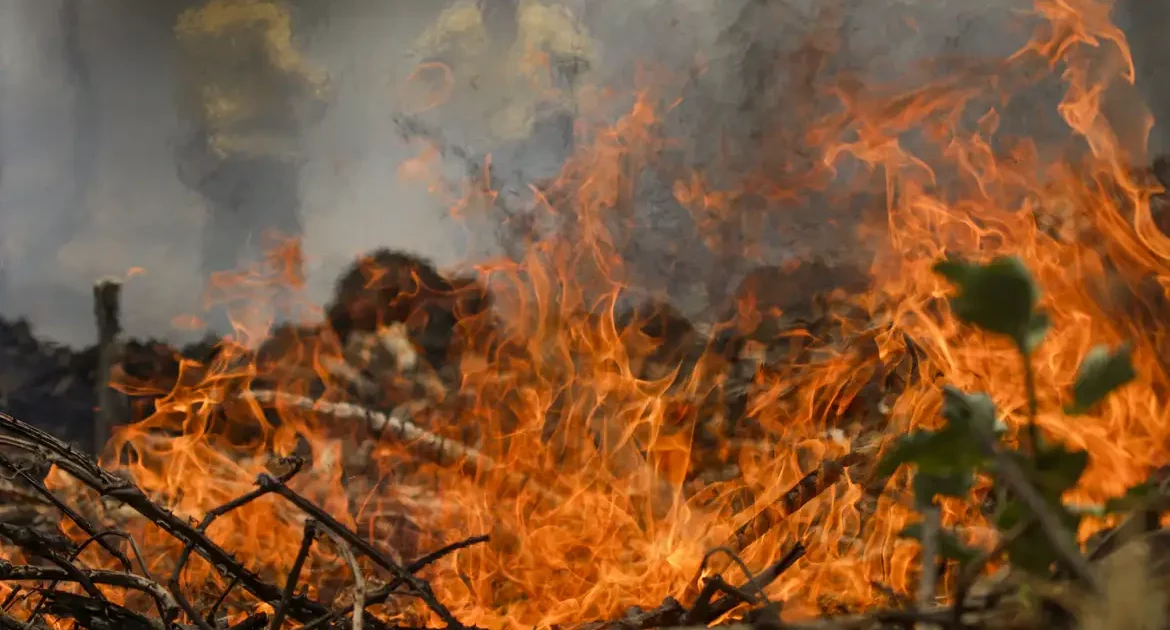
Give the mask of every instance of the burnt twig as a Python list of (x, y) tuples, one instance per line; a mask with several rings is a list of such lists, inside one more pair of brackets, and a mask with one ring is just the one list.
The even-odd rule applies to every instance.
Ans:
[[(629, 630), (643, 628), (667, 628), (682, 625), (687, 611), (683, 605), (672, 597), (666, 597), (658, 607), (650, 610), (644, 610), (635, 607), (628, 610), (623, 618), (615, 621), (606, 621), (589, 623), (581, 626), (579, 630)], [(705, 628), (705, 625), (693, 628)]]
[(276, 391), (261, 390), (247, 392), (240, 395), (262, 403), (284, 405), (343, 420), (362, 420), (377, 439), (391, 437), (403, 444), (416, 454), (440, 465), (448, 466), (458, 463), (471, 475), (499, 472), (515, 487), (534, 491), (549, 499), (559, 500), (564, 499), (554, 492), (535, 483), (526, 475), (500, 467), (494, 459), (476, 449), (425, 430), (398, 413), (386, 414), (348, 403), (320, 401), (305, 397)]
[(25, 622), (19, 620), (4, 612), (0, 612), (0, 630), (42, 630), (43, 625)]
[(826, 462), (818, 469), (811, 472), (801, 479), (774, 504), (766, 506), (761, 512), (737, 529), (728, 545), (738, 554), (758, 540), (778, 523), (802, 508), (838, 481), (849, 467), (865, 462), (875, 453), (875, 447), (864, 447), (851, 452), (840, 459)]
[[(444, 557), (462, 549), (489, 541), (489, 536), (484, 535), (471, 537), (445, 546), (418, 559), (406, 566), (406, 570), (412, 574), (416, 573)], [(368, 594), (364, 601), (367, 606), (377, 605), (386, 601), (403, 582), (396, 578), (387, 584)], [(356, 612), (356, 606), (352, 605), (335, 611), (305, 625), (301, 630), (318, 630), (352, 612)]]
[[(210, 625), (211, 621), (204, 620), (198, 613), (182, 593), (181, 584), (181, 576), (194, 548), (194, 542), (188, 542), (182, 551), (170, 578), (168, 584), (177, 601), (184, 611), (201, 630), (213, 630)], [(269, 493), (267, 489), (259, 488), (244, 495), (208, 511), (197, 527), (197, 531), (204, 533), (216, 519), (257, 499)], [(293, 459), (291, 469), (282, 475), (282, 479), (289, 480), (303, 468), (304, 461), (300, 459)], [(230, 588), (226, 589), (221, 597), (213, 608), (214, 611), (224, 601), (233, 586), (239, 582), (239, 577), (233, 577)]]
[[(248, 493), (210, 510), (205, 515), (195, 529), (204, 534), (212, 523), (221, 516), (240, 508), (270, 493), (271, 489), (260, 487)], [(174, 590), (179, 587), (181, 574), (195, 547), (195, 541), (187, 543), (182, 551), (170, 578), (169, 582)], [(302, 459), (292, 459), (292, 466), (289, 471), (281, 475), (280, 479), (286, 482), (300, 472), (304, 464)]]
[[(795, 564), (806, 552), (805, 545), (797, 543), (777, 561), (750, 579), (739, 589), (743, 591), (754, 590), (762, 593), (764, 589), (777, 579), (780, 575)], [(708, 620), (715, 620), (732, 611), (740, 603), (737, 599), (730, 597), (725, 597), (712, 604)]]
[(350, 570), (354, 580), (352, 630), (363, 630), (363, 622), (365, 595), (365, 578), (349, 545), (336, 534), (330, 533), (340, 554)]
[(720, 616), (714, 613), (712, 600), (718, 593), (724, 593), (726, 600), (733, 602), (733, 606), (741, 604), (756, 605), (759, 599), (752, 595), (734, 587), (726, 582), (721, 576), (716, 575), (705, 579), (704, 585), (697, 598), (695, 603), (685, 617), (684, 622), (699, 625), (706, 625)]
[(218, 614), (219, 609), (223, 604), (231, 592), (238, 584), (238, 578), (233, 577), (232, 579), (209, 610), (204, 616), (204, 620), (209, 624), (213, 624)]
[(252, 615), (246, 618), (242, 621), (228, 628), (228, 630), (259, 630), (268, 624), (269, 617), (267, 613), (261, 612)]
[(0, 466), (19, 476), (72, 521), (85, 533), (120, 563), (125, 571), (132, 571), (131, 561), (117, 547), (105, 540), (105, 533), (101, 532), (85, 518), (59, 499), (26, 470), (2, 454), (0, 454)]
[(45, 593), (47, 601), (46, 608), (50, 614), (60, 617), (74, 618), (82, 627), (95, 629), (114, 628), (121, 630), (165, 630), (165, 626), (160, 621), (145, 617), (125, 607), (108, 601), (58, 591)]
[(302, 541), (289, 572), (279, 606), (275, 610), (270, 626), (270, 630), (279, 630), (282, 626), (294, 593), (296, 589), (303, 566), (307, 558), (313, 543), (317, 536), (317, 522), (310, 519), (305, 521)]
[(370, 558), (381, 567), (393, 574), (395, 578), (410, 587), (410, 591), (419, 598), (447, 624), (449, 628), (463, 628), (463, 626), (453, 615), (435, 596), (428, 584), (394, 562), (371, 544), (354, 532), (344, 526), (324, 510), (298, 494), (279, 480), (267, 474), (261, 474), (258, 479), (258, 484), (262, 487), (268, 486), (272, 491), (292, 503), (318, 521), (326, 529), (341, 537), (347, 543)]
[[(0, 412), (0, 428), (15, 435), (0, 435), (0, 444), (17, 447), (32, 453), (57, 466), (100, 494), (123, 503), (174, 537), (187, 544), (193, 544), (196, 552), (210, 563), (220, 574), (230, 578), (238, 578), (241, 586), (261, 601), (276, 602), (281, 598), (280, 588), (266, 582), (186, 521), (150, 500), (141, 489), (131, 482), (105, 471), (91, 459), (53, 436)], [(299, 595), (293, 601), (289, 614), (300, 621), (307, 621), (330, 613), (323, 605)]]
[(1013, 528), (1004, 534), (993, 548), (982, 553), (971, 561), (964, 564), (959, 572), (956, 583), (952, 619), (953, 626), (957, 628), (961, 626), (960, 620), (968, 594), (987, 564), (1004, 552), (1012, 543), (1029, 529), (1035, 526), (1035, 521), (1031, 519), (1025, 519), (1016, 524)]
[(194, 607), (178, 587), (171, 585), (171, 591), (178, 605), (191, 621), (201, 630), (214, 630), (211, 625), (200, 617)]
[(161, 619), (168, 624), (178, 616), (179, 606), (164, 587), (148, 579), (131, 573), (101, 570), (76, 569), (72, 571), (59, 568), (0, 563), (0, 581), (31, 581), (76, 582), (78, 572), (91, 584), (102, 584), (139, 591), (147, 594), (154, 600), (159, 611)]
[[(740, 553), (757, 541), (779, 523), (806, 505), (840, 480), (844, 473), (849, 467), (868, 461), (877, 451), (876, 445), (869, 445), (853, 451), (841, 458), (823, 463), (821, 467), (807, 474), (782, 496), (778, 502), (767, 506), (735, 531), (727, 545), (734, 553)], [(691, 601), (697, 594), (694, 585), (699, 583), (699, 575), (691, 582), (692, 586), (683, 594), (684, 601)], [(717, 573), (724, 570), (726, 565), (714, 567), (713, 572)]]
[[(60, 554), (60, 543), (48, 539), (36, 531), (6, 523), (0, 523), (0, 535), (7, 539), (31, 555), (47, 560), (58, 567), (63, 573), (68, 576), (68, 580), (78, 583), (90, 596), (96, 599), (103, 599), (104, 595), (86, 575), (68, 559)], [(11, 565), (4, 561), (0, 561), (0, 576)]]

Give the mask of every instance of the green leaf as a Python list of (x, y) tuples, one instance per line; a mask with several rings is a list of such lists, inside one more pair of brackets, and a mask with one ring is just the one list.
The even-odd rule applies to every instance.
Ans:
[[(1044, 576), (1049, 575), (1052, 564), (1057, 561), (1058, 555), (1043, 528), (1034, 523), (1008, 545), (1007, 549), (1010, 560), (1013, 565), (1031, 573)], [(996, 526), (1001, 531), (1010, 531), (1026, 518), (1034, 520), (1031, 511), (1017, 499), (1011, 499), (1004, 504), (996, 519)], [(1048, 499), (1048, 508), (1070, 532), (1077, 532), (1082, 516), (1069, 511), (1061, 502)]]
[(892, 475), (901, 465), (908, 464), (916, 465), (921, 473), (943, 477), (971, 471), (983, 463), (984, 459), (979, 443), (972, 438), (971, 434), (951, 427), (946, 427), (937, 432), (914, 431), (898, 439), (890, 450), (882, 459), (876, 471), (882, 477)]
[(1046, 576), (1050, 574), (1052, 566), (1056, 559), (1056, 554), (1048, 538), (1040, 531), (1030, 531), (1017, 538), (1008, 545), (1007, 552), (1012, 565), (1035, 575)]
[(1002, 256), (983, 266), (953, 259), (936, 263), (933, 269), (956, 286), (958, 292), (950, 301), (953, 313), (963, 322), (977, 326), (989, 332), (1010, 336), (1026, 352), (1037, 345), (1047, 327), (1046, 318), (1035, 313), (1039, 292), (1030, 272), (1018, 258)]
[(943, 496), (965, 498), (974, 484), (975, 476), (973, 469), (955, 470), (947, 474), (932, 474), (920, 471), (914, 476), (913, 483), (916, 503), (920, 508), (932, 505), (935, 496)]
[[(939, 532), (939, 552), (943, 557), (963, 563), (969, 562), (978, 556), (978, 551), (965, 545), (950, 530), (942, 529)], [(922, 542), (925, 532), (924, 523), (918, 522), (909, 525), (902, 530), (899, 535), (906, 538), (911, 538)]]
[(1087, 451), (1070, 451), (1063, 444), (1042, 445), (1037, 451), (1035, 458), (1036, 471), (1033, 480), (1044, 495), (1052, 502), (1059, 503), (1064, 492), (1074, 487), (1088, 465), (1089, 460)]
[(1051, 326), (1051, 321), (1048, 315), (1043, 312), (1034, 312), (1032, 318), (1029, 322), (1020, 341), (1023, 351), (1029, 354), (1033, 351), (1040, 345)]
[(890, 450), (884, 455), (877, 468), (877, 474), (882, 477), (889, 477), (901, 466), (905, 464), (913, 464), (930, 454), (934, 433), (926, 431), (915, 430), (898, 439)]
[(1098, 517), (1102, 517), (1108, 514), (1104, 506), (1097, 504), (1065, 504), (1066, 509), (1072, 514), (1081, 517), (1087, 516)]
[(971, 283), (973, 278), (978, 274), (980, 267), (957, 258), (950, 258), (937, 262), (933, 265), (932, 269), (936, 274), (941, 275), (957, 287), (964, 287)]
[(1132, 349), (1129, 343), (1121, 345), (1117, 350), (1111, 352), (1107, 346), (1097, 346), (1091, 349), (1080, 365), (1073, 389), (1074, 403), (1065, 410), (1071, 415), (1080, 415), (1089, 412), (1091, 408), (1113, 391), (1136, 378), (1136, 373), (1131, 363)]
[(988, 395), (978, 392), (969, 394), (947, 384), (943, 389), (943, 402), (942, 415), (948, 422), (948, 426), (963, 434), (976, 443), (996, 433), (997, 413), (994, 402)]
[(1130, 488), (1127, 491), (1123, 496), (1110, 499), (1105, 503), (1104, 510), (1107, 513), (1129, 512), (1130, 511), (1143, 509), (1148, 505), (1150, 497), (1154, 495), (1157, 489), (1156, 485), (1150, 482), (1146, 482)]
[[(1012, 565), (1035, 575), (1048, 575), (1057, 555), (1046, 535), (1040, 527), (1033, 525), (1009, 543), (1006, 549)], [(1002, 510), (996, 520), (996, 524), (1000, 531), (1008, 531), (1017, 526), (1029, 513), (1017, 501), (1010, 501)]]

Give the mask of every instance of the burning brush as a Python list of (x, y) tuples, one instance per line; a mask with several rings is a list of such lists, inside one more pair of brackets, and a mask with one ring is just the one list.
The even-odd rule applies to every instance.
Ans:
[[(1128, 50), (1104, 3), (1037, 1), (1037, 28), (1020, 52), (1001, 59), (926, 63), (889, 84), (863, 83), (852, 73), (826, 78), (846, 11), (834, 3), (815, 16), (816, 32), (792, 55), (748, 45), (729, 57), (794, 58), (800, 71), (783, 74), (760, 62), (737, 77), (773, 95), (794, 93), (767, 82), (797, 76), (791, 118), (767, 98), (733, 108), (768, 106), (751, 131), (728, 140), (737, 156), (671, 136), (679, 100), (655, 78), (608, 118), (607, 91), (576, 84), (572, 153), (558, 176), (530, 185), (531, 203), (512, 214), (521, 246), (469, 276), (445, 274), (422, 257), (399, 251), (371, 251), (345, 272), (325, 313), (272, 330), (248, 328), (193, 353), (122, 339), (107, 325), (104, 348), (78, 364), (110, 378), (137, 415), (114, 431), (97, 462), (28, 423), (0, 415), (0, 491), (8, 500), (0, 515), (0, 628), (95, 628), (654, 628), (736, 623), (738, 628), (1152, 628), (1166, 625), (1165, 484), (1150, 474), (1165, 465), (1166, 322), (1170, 241), (1161, 229), (1166, 164), (1136, 174), (1101, 105), (1109, 87), (1130, 80)], [(711, 321), (698, 321), (686, 299), (639, 298), (639, 238), (675, 239), (635, 229), (651, 211), (672, 212), (694, 232), (662, 245), (674, 259), (691, 255), (735, 270), (755, 266), (737, 286), (719, 274), (685, 279), (706, 285)], [(1058, 112), (1071, 138), (1010, 140), (1000, 128), (1015, 89), (1032, 88), (1055, 67), (1066, 91)], [(291, 250), (261, 268), (217, 278), (216, 288), (248, 313), (239, 322), (263, 321), (267, 305), (290, 306)], [(437, 141), (429, 153), (483, 166), (478, 185), (453, 186), (452, 214), (489, 220), (508, 203), (492, 189), (491, 160)], [(838, 240), (799, 231), (810, 213), (818, 225), (847, 219), (859, 232)], [(548, 51), (523, 50), (525, 77), (550, 79)], [(84, 386), (87, 406), (119, 404), (102, 376)], [(781, 10), (752, 3), (740, 21), (762, 32)], [(36, 413), (21, 397), (38, 382), (21, 377), (16, 387), (0, 379), (0, 396)], [(783, 257), (754, 233), (784, 231)], [(800, 249), (826, 255), (772, 266)], [(681, 156), (709, 154), (700, 174)], [(687, 89), (704, 86), (700, 59)], [(1121, 567), (1137, 567), (1135, 583), (1118, 576)], [(418, 159), (410, 173), (443, 166)], [(58, 361), (38, 347), (38, 364)]]
[[(199, 628), (278, 626), (286, 620), (317, 628), (354, 624), (382, 628), (395, 619), (434, 619), (454, 628), (464, 623), (417, 574), (449, 554), (467, 553), (472, 545), (516, 545), (513, 535), (492, 524), (465, 539), (437, 544), (438, 551), (407, 560), (435, 536), (430, 519), (454, 508), (418, 484), (418, 476), (456, 470), (459, 492), (484, 485), (543, 519), (573, 499), (581, 472), (595, 484), (615, 484), (575, 453), (544, 465), (522, 465), (500, 435), (472, 422), (481, 403), (459, 387), (493, 361), (516, 372), (494, 369), (506, 400), (516, 394), (508, 379), (524, 378), (548, 348), (505, 336), (487, 308), (494, 299), (479, 281), (447, 278), (423, 259), (383, 249), (363, 258), (342, 276), (323, 327), (283, 326), (254, 352), (223, 340), (210, 352), (168, 355), (163, 347), (126, 343), (116, 372), (139, 409), (147, 401), (154, 409), (133, 426), (121, 427), (107, 450), (114, 474), (53, 437), (8, 416), (0, 418), (7, 465), (32, 512), (1, 533), (14, 546), (0, 579), (80, 585), (9, 591), (6, 621), (33, 626), (70, 618), (86, 628), (111, 623), (144, 628), (183, 622)], [(695, 448), (688, 478), (641, 478), (631, 500), (658, 515), (677, 509), (680, 486), (700, 504), (718, 505), (717, 489), (738, 454), (755, 450), (761, 426), (739, 422), (748, 394), (730, 400), (718, 394), (718, 381), (737, 372), (746, 392), (775, 359), (754, 360), (740, 332), (718, 344), (667, 302), (649, 301), (620, 312), (611, 330), (646, 383), (676, 381), (663, 399), (677, 419), (659, 428), (680, 446), (696, 428), (709, 444), (743, 442), (729, 450)], [(645, 614), (629, 611), (644, 624), (706, 623), (741, 607), (759, 604), (758, 592), (806, 553), (799, 544), (742, 588), (712, 577), (693, 600)], [(623, 444), (603, 425), (576, 426), (572, 407), (560, 407), (535, 437), (553, 452), (573, 448), (573, 439), (589, 436), (608, 466), (642, 476), (662, 437), (639, 433)], [(864, 449), (810, 471), (777, 502), (745, 523), (729, 543), (739, 554), (788, 516), (833, 487), (850, 467), (873, 459)], [(221, 484), (198, 485), (186, 474), (166, 491), (169, 465), (210, 455), (220, 453), (198, 469)], [(257, 563), (232, 557), (252, 536), (270, 543), (293, 533), (298, 545), (273, 550)], [(606, 328), (597, 314), (569, 315), (583, 333)], [(205, 437), (184, 453), (172, 442), (190, 437), (194, 419)], [(522, 416), (510, 420), (515, 440), (525, 440)], [(28, 467), (30, 454), (52, 465), (52, 473)], [(414, 609), (403, 594), (429, 608)], [(265, 453), (285, 454), (275, 464)], [(756, 290), (749, 280), (740, 294)]]

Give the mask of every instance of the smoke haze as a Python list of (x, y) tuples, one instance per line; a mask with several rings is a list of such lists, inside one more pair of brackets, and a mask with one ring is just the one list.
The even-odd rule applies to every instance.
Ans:
[[(0, 316), (27, 316), (40, 334), (72, 345), (93, 341), (90, 287), (102, 275), (126, 276), (132, 267), (146, 270), (128, 280), (123, 293), (123, 326), (130, 335), (182, 339), (189, 335), (172, 327), (174, 317), (200, 311), (199, 241), (205, 216), (204, 201), (177, 181), (172, 150), (177, 132), (173, 23), (180, 10), (193, 3), (176, 0), (18, 0), (0, 4)], [(358, 253), (381, 246), (411, 249), (448, 266), (466, 257), (459, 228), (444, 217), (445, 206), (422, 187), (396, 178), (398, 165), (418, 152), (400, 138), (393, 121), (394, 92), (414, 66), (407, 54), (415, 38), (437, 15), (443, 3), (414, 0), (336, 0), (306, 5), (296, 16), (303, 51), (330, 72), (334, 98), (324, 120), (308, 131), (310, 157), (300, 176), (311, 301), (326, 301), (335, 274)], [(674, 124), (685, 131), (714, 128), (747, 138), (753, 118), (736, 109), (756, 86), (740, 72), (744, 40), (766, 41), (782, 54), (793, 54), (814, 28), (824, 24), (828, 1), (594, 0), (569, 0), (600, 46), (599, 80), (620, 89), (631, 87), (636, 63), (648, 58), (683, 76), (702, 54), (710, 70), (696, 85), (690, 110)], [(1031, 5), (1023, 0), (879, 2), (839, 0), (839, 17), (830, 25), (843, 42), (833, 59), (833, 69), (850, 68), (876, 80), (891, 80), (916, 60), (939, 55), (1001, 56), (1016, 50), (1029, 34), (1030, 25), (1015, 12)], [(1163, 35), (1130, 30), (1142, 88), (1156, 102), (1167, 102), (1165, 72), (1155, 63), (1166, 44)], [(720, 38), (749, 4), (781, 15), (786, 28), (767, 31), (765, 20), (743, 40)], [(1121, 25), (1166, 24), (1164, 2), (1129, 0), (1120, 8)], [(1058, 87), (1035, 95), (1045, 121), (1024, 113), (1004, 126), (1033, 133), (1054, 121)], [(671, 229), (649, 220), (643, 256), (669, 259), (666, 246), (653, 240)], [(669, 274), (687, 275), (676, 265), (654, 281), (669, 284)], [(786, 93), (772, 95), (782, 109)], [(539, 159), (512, 155), (512, 162)]]

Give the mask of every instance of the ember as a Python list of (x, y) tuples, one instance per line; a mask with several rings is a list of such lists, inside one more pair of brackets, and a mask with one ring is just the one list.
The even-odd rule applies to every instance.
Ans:
[[(1023, 49), (1003, 59), (943, 60), (914, 66), (892, 83), (819, 75), (835, 12), (824, 9), (801, 63), (818, 84), (793, 97), (791, 118), (757, 134), (749, 152), (699, 172), (683, 158), (700, 140), (675, 134), (671, 116), (688, 101), (671, 78), (642, 76), (632, 96), (597, 85), (584, 33), (541, 38), (523, 29), (570, 28), (563, 14), (520, 1), (510, 37), (542, 48), (482, 48), (514, 65), (521, 78), (486, 75), (515, 89), (536, 86), (533, 102), (510, 101), (490, 116), (497, 135), (523, 144), (566, 121), (565, 102), (574, 104), (572, 150), (555, 177), (525, 181), (525, 197), (485, 150), (461, 147), (426, 118), (475, 79), (428, 57), (425, 107), (397, 120), (421, 153), (399, 172), (452, 199), (451, 214), (462, 221), (500, 224), (510, 256), (476, 261), (473, 273), (443, 271), (416, 253), (381, 248), (353, 262), (324, 310), (297, 302), (305, 258), (297, 238), (276, 242), (258, 264), (209, 276), (209, 296), (231, 317), (236, 333), (183, 350), (116, 337), (115, 310), (106, 303), (101, 347), (76, 355), (41, 345), (25, 326), (0, 323), (0, 467), (6, 503), (0, 511), (2, 628), (656, 628), (737, 622), (758, 627), (861, 628), (926, 624), (952, 627), (1160, 627), (1166, 623), (1165, 531), (1158, 530), (1167, 503), (1166, 319), (1170, 253), (1163, 190), (1168, 167), (1123, 143), (1104, 105), (1106, 91), (1134, 80), (1128, 45), (1104, 0), (1035, 1), (1038, 28)], [(636, 264), (647, 179), (662, 183), (722, 278), (686, 278), (707, 291), (705, 311), (668, 291), (645, 290), (654, 274)], [(834, 202), (847, 186), (849, 210), (826, 211), (844, 245), (776, 265), (763, 232), (783, 226), (792, 199)], [(1069, 131), (1058, 140), (1004, 134), (1015, 93), (1055, 80), (1065, 89), (1056, 112)], [(104, 423), (120, 401), (106, 385), (128, 398), (130, 412), (94, 460), (72, 444), (86, 444), (99, 400)], [(470, 177), (450, 184), (440, 169), (442, 159), (462, 161)], [(1123, 582), (1126, 565), (1143, 577)]]

